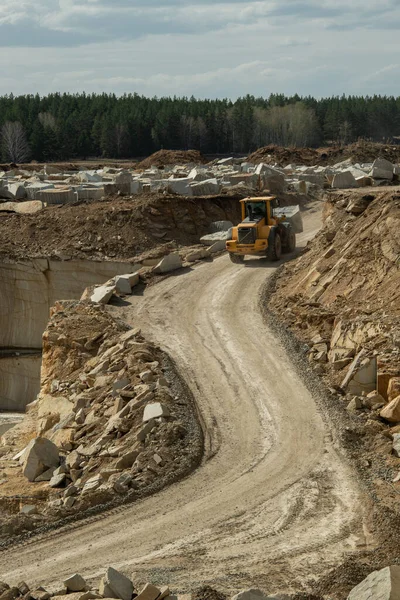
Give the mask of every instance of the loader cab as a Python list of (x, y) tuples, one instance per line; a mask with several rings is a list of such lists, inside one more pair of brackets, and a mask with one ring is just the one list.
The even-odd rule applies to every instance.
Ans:
[(269, 197), (267, 198), (249, 198), (241, 201), (242, 207), (242, 223), (258, 223), (262, 220), (265, 219), (266, 224), (270, 224), (273, 217), (273, 209), (279, 207), (279, 200), (275, 197)]

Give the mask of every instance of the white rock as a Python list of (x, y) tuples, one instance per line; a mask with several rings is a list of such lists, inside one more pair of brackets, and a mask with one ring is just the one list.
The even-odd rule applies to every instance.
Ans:
[(163, 258), (154, 268), (154, 273), (161, 274), (171, 272), (178, 269), (182, 267), (182, 261), (178, 253), (171, 253)]
[(334, 177), (332, 183), (332, 188), (345, 189), (349, 188), (358, 187), (358, 185), (353, 175), (350, 171), (343, 171), (345, 172), (337, 173)]
[(96, 288), (90, 298), (91, 301), (96, 303), (103, 304), (107, 304), (111, 298), (115, 290), (115, 286), (101, 286)]
[(116, 598), (122, 600), (131, 600), (134, 589), (132, 582), (124, 575), (111, 567), (109, 567), (101, 581), (99, 591), (102, 596), (106, 598)]
[(57, 467), (59, 464), (59, 452), (57, 446), (49, 440), (45, 438), (36, 438), (29, 443), (21, 458), (23, 465), (23, 474), (28, 480), (33, 482), (39, 475), (51, 467)]
[(168, 408), (159, 402), (154, 402), (156, 403), (151, 403), (146, 406), (144, 410), (143, 418), (143, 422), (145, 423), (153, 419), (170, 416), (170, 412)]
[(74, 574), (63, 582), (64, 586), (66, 587), (69, 592), (77, 592), (84, 591), (87, 585), (85, 579), (79, 574)]
[(121, 275), (122, 276), (117, 276), (115, 279), (116, 291), (121, 294), (131, 294), (132, 290), (131, 289), (131, 285), (129, 280), (129, 276)]
[(381, 158), (377, 158), (372, 165), (372, 169), (369, 175), (376, 179), (383, 179), (392, 180), (394, 175), (394, 165), (390, 162)]
[(398, 600), (400, 597), (400, 566), (394, 565), (373, 572), (350, 592), (347, 600)]

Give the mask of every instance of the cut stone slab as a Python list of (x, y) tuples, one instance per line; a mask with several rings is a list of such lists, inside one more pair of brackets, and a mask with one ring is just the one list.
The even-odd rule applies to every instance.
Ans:
[(132, 291), (131, 286), (128, 275), (123, 275), (121, 276), (117, 276), (115, 279), (116, 291), (121, 294), (131, 294)]
[(20, 509), (20, 513), (27, 515), (29, 515), (38, 514), (38, 510), (36, 505), (25, 505)]
[(376, 357), (368, 358), (364, 358), (364, 351), (362, 350), (355, 358), (351, 364), (347, 373), (341, 385), (342, 389), (343, 389), (354, 395), (361, 395), (363, 392), (368, 393), (375, 390), (377, 386), (377, 361)]
[(134, 589), (133, 583), (124, 575), (111, 567), (109, 567), (101, 581), (99, 589), (99, 593), (105, 598), (114, 598), (122, 600), (131, 600)]
[(145, 423), (154, 419), (162, 417), (169, 417), (170, 413), (169, 409), (164, 405), (159, 402), (154, 402), (156, 403), (151, 403), (146, 406), (144, 410), (143, 418), (143, 422)]
[(79, 574), (74, 574), (63, 582), (64, 586), (66, 587), (69, 592), (80, 592), (85, 590), (87, 585), (87, 584), (84, 578)]
[(178, 253), (171, 253), (163, 258), (154, 268), (154, 273), (162, 274), (174, 271), (182, 267), (182, 262), (181, 258)]
[(370, 172), (369, 176), (375, 179), (383, 179), (392, 180), (394, 175), (394, 165), (390, 162), (382, 158), (378, 158), (373, 163), (371, 172)]
[(40, 201), (28, 201), (24, 202), (7, 202), (0, 204), (0, 212), (13, 212), (19, 214), (35, 214), (43, 209), (43, 203)]
[(226, 240), (230, 239), (230, 230), (228, 231), (222, 231), (204, 235), (200, 238), (200, 242), (204, 245), (209, 246), (213, 246), (216, 242), (223, 241), (225, 242)]
[(33, 482), (38, 476), (51, 467), (57, 467), (60, 461), (58, 447), (52, 442), (45, 438), (36, 438), (30, 442), (21, 457), (21, 461), (23, 465), (23, 474), (29, 481)]
[(372, 573), (351, 591), (346, 600), (398, 600), (400, 597), (400, 566), (394, 565)]
[(101, 304), (107, 304), (111, 298), (115, 290), (115, 286), (101, 286), (96, 288), (90, 299), (93, 302)]
[(332, 188), (344, 189), (358, 187), (358, 185), (353, 175), (350, 171), (344, 171), (344, 172), (336, 174), (333, 179), (332, 184)]

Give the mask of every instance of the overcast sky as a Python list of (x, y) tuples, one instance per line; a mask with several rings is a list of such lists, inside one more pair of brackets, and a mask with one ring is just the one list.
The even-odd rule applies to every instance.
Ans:
[(277, 93), (323, 96), (342, 94), (385, 94), (400, 95), (400, 0), (271, 0), (261, 1), (227, 0), (0, 0), (0, 94), (66, 92), (136, 92), (147, 96), (178, 95), (193, 95), (197, 97), (237, 97), (248, 93), (262, 96)]

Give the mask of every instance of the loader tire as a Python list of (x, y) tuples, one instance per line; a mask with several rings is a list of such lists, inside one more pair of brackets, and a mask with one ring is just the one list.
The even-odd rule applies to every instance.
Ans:
[(282, 252), (282, 248), (281, 237), (278, 231), (274, 229), (272, 229), (269, 236), (268, 241), (267, 259), (270, 261), (276, 261), (280, 260)]
[(286, 241), (285, 246), (283, 251), (286, 253), (293, 253), (296, 248), (296, 236), (293, 230), (290, 228), (287, 233)]
[(230, 261), (236, 264), (240, 264), (244, 262), (244, 255), (240, 255), (232, 253), (229, 253)]

